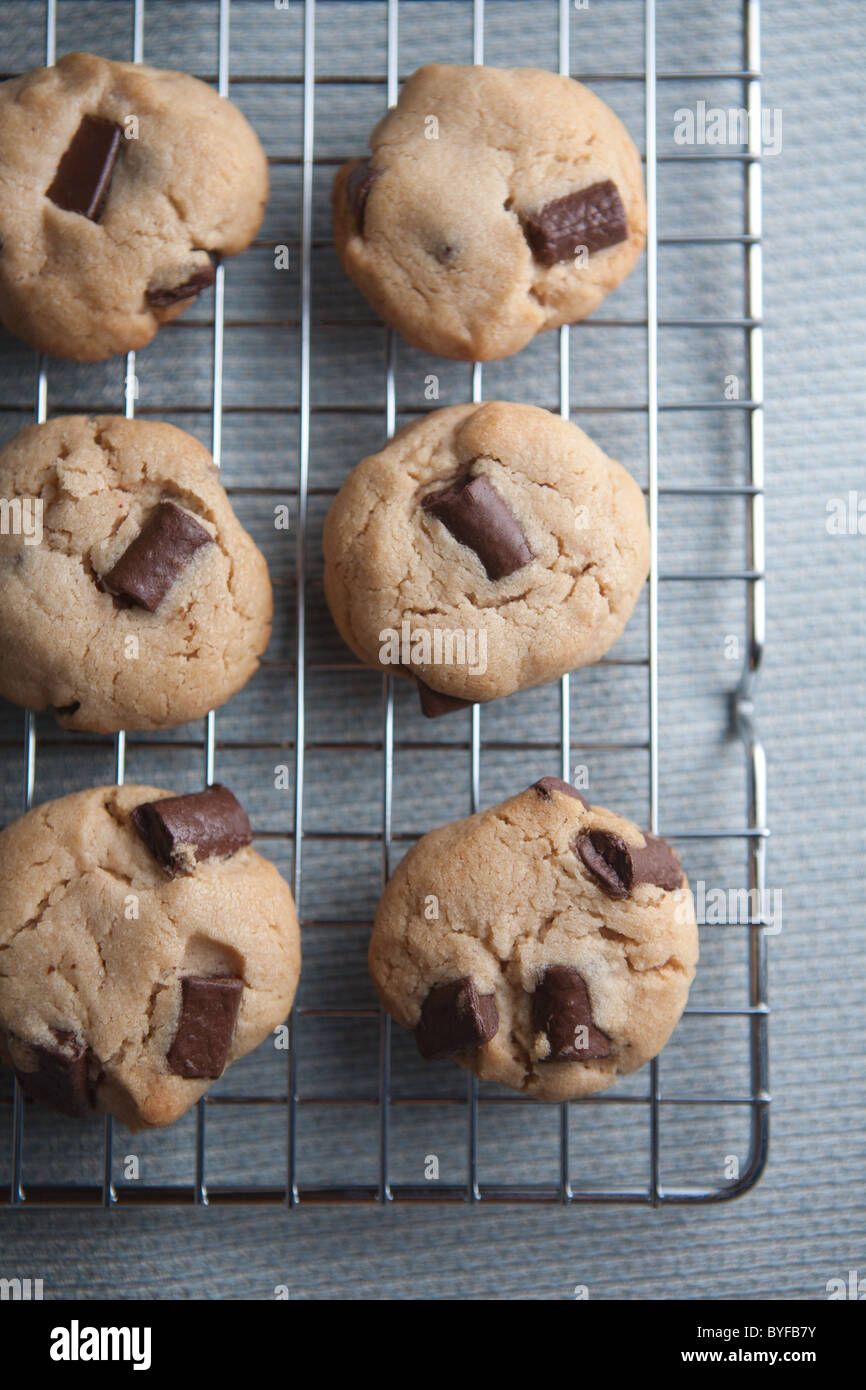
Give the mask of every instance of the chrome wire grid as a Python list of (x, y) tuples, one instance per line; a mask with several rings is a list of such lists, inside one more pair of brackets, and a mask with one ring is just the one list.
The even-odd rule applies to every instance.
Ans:
[[(760, 65), (759, 0), (744, 0), (742, 66), (715, 71), (657, 71), (655, 0), (634, 1), (642, 12), (644, 65), (641, 71), (571, 73), (584, 81), (640, 84), (644, 94), (648, 220), (644, 318), (606, 322), (645, 329), (646, 401), (586, 407), (572, 401), (571, 330), (564, 326), (558, 337), (559, 413), (634, 411), (646, 417), (649, 514), (653, 540), (648, 595), (647, 657), (601, 664), (646, 667), (648, 736), (645, 743), (607, 742), (607, 749), (643, 748), (648, 760), (648, 828), (682, 842), (732, 839), (744, 849), (749, 887), (763, 904), (766, 881), (766, 764), (753, 721), (753, 690), (764, 643), (764, 575)], [(542, 1109), (503, 1093), (487, 1095), (471, 1076), (452, 1094), (392, 1094), (392, 1034), (390, 1018), (373, 1008), (345, 1009), (297, 1006), (290, 1020), (285, 1086), (245, 1097), (219, 1087), (196, 1107), (193, 1153), (181, 1177), (170, 1172), (159, 1181), (126, 1181), (120, 1174), (114, 1123), (107, 1117), (101, 1142), (101, 1180), (65, 1170), (61, 1180), (28, 1179), (25, 1169), (25, 1130), (34, 1114), (15, 1083), (11, 1098), (9, 1205), (13, 1207), (260, 1203), (290, 1206), (312, 1202), (445, 1202), (694, 1204), (724, 1200), (749, 1189), (762, 1173), (768, 1146), (768, 1060), (765, 917), (759, 913), (746, 920), (748, 1002), (741, 1007), (689, 1006), (687, 1017), (745, 1020), (748, 1031), (747, 1085), (740, 1094), (670, 1093), (660, 1085), (658, 1059), (643, 1071), (644, 1088), (557, 1107), (556, 1167), (543, 1181), (487, 1180), (479, 1170), (479, 1115), (488, 1107), (519, 1106), (539, 1116)], [(395, 741), (395, 694), (391, 677), (382, 678), (380, 738), (368, 746), (381, 753), (381, 820), (378, 830), (326, 833), (305, 829), (305, 755), (318, 745), (307, 734), (307, 673), (357, 669), (350, 664), (308, 661), (308, 499), (329, 489), (311, 488), (311, 420), (316, 414), (311, 356), (314, 229), (314, 177), (321, 166), (327, 179), (340, 160), (316, 155), (316, 92), (330, 82), (384, 85), (388, 107), (398, 100), (398, 27), (411, 21), (412, 0), (385, 3), (387, 75), (316, 78), (317, 10), (315, 0), (303, 4), (303, 75), (294, 79), (264, 74), (231, 76), (230, 0), (212, 0), (213, 22), (218, 28), (217, 71), (199, 73), (236, 99), (242, 84), (295, 81), (302, 91), (302, 145), (297, 156), (271, 159), (300, 171), (299, 266), (299, 316), (270, 325), (299, 336), (299, 405), (284, 407), (290, 428), (297, 419), (296, 617), (293, 671), (296, 688), (293, 749), (293, 821), (281, 835), (292, 847), (291, 880), (304, 930), (340, 925), (305, 916), (304, 850), (308, 843), (374, 841), (380, 845), (382, 882), (414, 835), (393, 829), (395, 751), (426, 746)], [(701, 830), (665, 825), (659, 818), (659, 625), (661, 585), (676, 581), (745, 586), (745, 664), (732, 704), (732, 726), (742, 742), (746, 763), (746, 824)], [(302, 1114), (314, 1125), (321, 1099), (299, 1086), (299, 1020), (320, 1018), (378, 1019), (378, 1094), (328, 1094), (327, 1105), (345, 1109), (345, 1132), (351, 1133), (360, 1106), (376, 1113), (375, 1178), (319, 1181), (299, 1171), (298, 1136)], [(745, 566), (729, 570), (658, 571), (659, 494), (743, 498), (746, 517)], [(738, 153), (657, 152), (658, 84), (703, 79), (739, 82), (750, 119), (748, 147)], [(740, 328), (746, 338), (746, 400), (659, 401), (659, 327)], [(659, 487), (659, 424), (661, 411), (745, 411), (743, 482)], [(658, 237), (658, 173), (665, 162), (728, 159), (742, 165), (744, 232)], [(742, 247), (745, 314), (739, 318), (659, 318), (658, 247), (675, 244)], [(662, 1117), (677, 1105), (742, 1108), (748, 1116), (747, 1158), (725, 1181), (663, 1183), (660, 1173)], [(462, 1114), (463, 1175), (458, 1180), (417, 1182), (394, 1176), (391, 1158), (394, 1116), (440, 1105)], [(612, 1182), (573, 1179), (570, 1137), (578, 1110), (586, 1125), (609, 1108), (640, 1113), (644, 1136), (623, 1132), (620, 1144), (645, 1146), (645, 1175), (640, 1181)], [(258, 1181), (255, 1159), (246, 1158), (247, 1176), (208, 1182), (207, 1128), (215, 1112), (230, 1113), (242, 1141), (252, 1106), (276, 1108), (283, 1148), (281, 1180)], [(225, 278), (234, 268), (220, 265), (213, 300), (211, 450), (220, 464), (224, 416), (245, 407), (223, 405)], [(346, 406), (352, 414), (380, 415), (388, 437), (397, 428), (396, 338), (386, 331), (383, 405)], [(482, 750), (500, 745), (482, 740), (483, 709), (475, 705), (468, 740), (447, 745), (469, 752), (469, 811), (481, 809)], [(166, 55), (147, 53), (145, 0), (116, 0), (129, 11), (132, 59), (167, 66)], [(571, 681), (564, 676), (559, 691), (559, 772), (569, 780), (572, 764)], [(24, 724), (24, 809), (34, 804), (38, 722), (29, 711)], [(172, 748), (199, 747), (205, 783), (217, 776), (216, 719), (211, 711), (198, 742), (174, 741)], [(549, 0), (558, 13), (558, 71), (569, 74), (573, 10), (569, 0)], [(472, 62), (485, 61), (484, 0), (466, 0), (472, 14)], [(49, 367), (38, 358), (35, 420), (48, 418)], [(46, 0), (45, 62), (56, 61), (57, 0)], [(125, 361), (124, 410), (132, 418), (137, 398), (135, 353)], [(114, 742), (114, 775), (120, 784), (126, 772), (127, 736), (120, 732)], [(471, 367), (471, 399), (483, 399), (483, 367)], [(282, 497), (287, 488), (263, 487), (245, 490)], [(149, 406), (140, 413), (169, 414)], [(431, 825), (445, 819), (433, 809)]]

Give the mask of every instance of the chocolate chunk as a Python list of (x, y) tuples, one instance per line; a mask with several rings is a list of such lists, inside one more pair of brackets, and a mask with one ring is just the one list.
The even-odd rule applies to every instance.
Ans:
[(635, 887), (642, 883), (649, 883), (668, 891), (678, 888), (682, 881), (682, 867), (676, 854), (664, 840), (646, 833), (644, 837), (647, 844), (643, 849), (628, 845), (615, 831), (593, 830), (577, 838), (575, 849), (578, 855), (605, 892), (612, 898), (621, 899), (629, 897)]
[(448, 1057), (460, 1052), (475, 1049), (492, 1039), (498, 1031), (499, 1018), (494, 995), (480, 995), (472, 977), (464, 977), (455, 981), (435, 986), (426, 997), (415, 1033), (419, 1051), (425, 1059)]
[(533, 788), (543, 799), (551, 800), (553, 791), (557, 791), (581, 802), (586, 808), (589, 804), (579, 791), (570, 784), (563, 780), (550, 777), (545, 777), (536, 782)]
[(547, 204), (538, 211), (527, 215), (524, 220), (524, 232), (535, 257), (542, 265), (549, 266), (573, 256), (577, 248), (583, 246), (590, 254), (623, 241), (627, 236), (626, 215), (617, 187), (611, 180), (592, 185)]
[(120, 147), (121, 127), (110, 121), (91, 115), (84, 115), (76, 133), (61, 159), (53, 181), (46, 193), (47, 197), (62, 209), (79, 214), (96, 223), (100, 220)]
[(434, 690), (416, 677), (419, 695), (421, 710), (424, 716), (428, 718), (435, 718), (462, 709), (471, 707), (472, 702), (461, 698), (448, 695)]
[(594, 1026), (592, 1019), (590, 998), (585, 981), (576, 968), (565, 966), (554, 966), (547, 969), (532, 998), (532, 1019), (535, 1032), (545, 1034), (551, 1048), (542, 1061), (582, 1061), (609, 1056), (612, 1050), (609, 1037)]
[(644, 849), (637, 851), (637, 867), (636, 882), (649, 883), (666, 891), (673, 891), (681, 887), (683, 875), (682, 865), (677, 855), (670, 845), (663, 839), (644, 832), (646, 844)]
[(87, 1068), (87, 1050), (71, 1032), (57, 1031), (55, 1035), (58, 1044), (57, 1048), (30, 1043), (7, 1034), (7, 1047), (13, 1068), (24, 1093), (45, 1107), (74, 1118), (84, 1117), (92, 1109)]
[(465, 477), (439, 492), (429, 494), (422, 499), (422, 507), (440, 520), (457, 540), (475, 552), (492, 581), (502, 579), (529, 563), (534, 557), (519, 523), (484, 473), (473, 478)]
[(197, 862), (214, 857), (227, 857), (252, 841), (252, 832), (247, 814), (230, 790), (221, 784), (215, 784), (202, 792), (163, 799), (138, 806), (131, 813), (132, 823), (152, 854), (171, 876), (193, 872)]
[(177, 1029), (167, 1056), (168, 1069), (173, 1073), (188, 1079), (218, 1078), (223, 1072), (240, 1005), (243, 988), (242, 980), (228, 976), (201, 977), (187, 976), (181, 979), (182, 1003)]
[(195, 297), (204, 289), (214, 285), (217, 270), (212, 262), (197, 268), (183, 283), (172, 286), (161, 286), (148, 289), (146, 295), (147, 304), (153, 308), (163, 308)]
[(634, 857), (631, 849), (617, 833), (601, 830), (594, 830), (579, 837), (575, 846), (577, 854), (608, 895), (618, 899), (630, 896), (634, 883)]
[(348, 198), (356, 219), (359, 231), (363, 232), (365, 207), (370, 190), (373, 184), (380, 175), (381, 171), (372, 168), (369, 160), (363, 160), (349, 174), (346, 183)]
[(190, 514), (167, 500), (159, 504), (146, 520), (140, 532), (102, 581), (107, 591), (154, 613), (197, 549), (212, 542), (210, 534)]

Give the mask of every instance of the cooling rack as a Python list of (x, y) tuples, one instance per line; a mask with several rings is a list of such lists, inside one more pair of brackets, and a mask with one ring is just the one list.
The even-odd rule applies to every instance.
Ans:
[[(218, 268), (213, 298), (167, 328), (147, 351), (97, 369), (37, 360), (35, 398), (26, 399), (27, 351), (10, 343), (0, 368), (11, 380), (0, 401), (5, 433), (68, 410), (114, 410), (175, 420), (208, 441), (247, 529), (273, 530), (272, 510), (289, 498), (293, 523), (289, 548), (267, 551), (284, 620), (259, 677), (215, 717), (164, 736), (61, 736), (42, 716), (24, 715), (24, 795), (5, 796), (4, 816), (97, 780), (154, 780), (181, 790), (224, 777), (252, 808), (256, 838), (292, 881), (304, 932), (305, 973), (288, 1032), (240, 1063), (171, 1131), (130, 1137), (109, 1119), (78, 1126), (25, 1105), (16, 1082), (0, 1093), (0, 1123), (9, 1129), (0, 1164), (10, 1207), (431, 1202), (705, 1204), (742, 1194), (760, 1178), (768, 1150), (768, 1010), (766, 992), (766, 767), (752, 708), (764, 640), (760, 3), (687, 5), (705, 51), (736, 30), (720, 63), (659, 64), (658, 25), (679, 3), (484, 0), (273, 0), (128, 0), (46, 0), (44, 62), (76, 47), (128, 44), (111, 55), (187, 67), (247, 108), (263, 137), (285, 120), (288, 137), (270, 142), (274, 213), (246, 257)], [(446, 1067), (423, 1068), (374, 1002), (362, 964), (376, 893), (406, 847), (430, 826), (479, 808), (551, 771), (569, 779), (583, 757), (614, 787), (618, 756), (628, 760), (620, 796), (596, 794), (678, 843), (694, 883), (696, 861), (750, 889), (749, 912), (733, 923), (701, 922), (703, 964), (685, 1018), (661, 1059), (598, 1098), (542, 1108)], [(530, 694), (423, 726), (392, 679), (361, 670), (335, 642), (322, 605), (318, 540), (322, 510), (354, 461), (427, 405), (415, 384), (442, 379), (439, 403), (500, 394), (549, 406), (642, 457), (653, 541), (650, 581), (626, 640), (597, 667)], [(482, 63), (536, 62), (587, 81), (644, 128), (649, 240), (644, 264), (613, 300), (634, 310), (549, 334), (508, 363), (465, 368), (414, 355), (367, 312), (332, 262), (324, 203), (335, 166), (359, 149), (373, 118), (397, 99), (401, 78), (425, 59)], [(749, 114), (748, 140), (733, 148), (660, 148), (659, 105), (678, 92), (730, 91)], [(704, 351), (733, 334), (743, 390), (662, 392), (661, 334), (686, 335), (673, 366), (685, 379)], [(697, 664), (662, 682), (660, 650), (669, 629), (680, 644), (708, 623), (721, 627), (739, 673), (727, 681)], [(721, 313), (699, 289), (672, 314), (660, 303), (660, 259), (692, 251), (704, 256), (707, 283), (724, 280), (730, 306)], [(720, 472), (662, 477), (684, 417), (709, 431), (686, 439), (685, 456), (717, 450)], [(687, 178), (700, 227), (659, 236), (659, 214)], [(639, 373), (622, 399), (613, 399), (621, 332), (639, 335), (626, 356)], [(284, 314), (274, 313), (270, 258), (281, 249), (291, 264)], [(21, 756), (19, 713), (4, 710), (1, 734), (7, 769)], [(706, 568), (703, 535), (717, 533), (738, 562)], [(576, 725), (599, 699), (605, 701), (605, 736), (588, 737)], [(681, 823), (662, 815), (663, 746), (678, 778), (669, 800)], [(263, 769), (282, 774), (289, 796), (264, 796)], [(702, 180), (708, 169), (723, 182), (702, 213)], [(742, 805), (740, 817), (710, 818), (715, 800)], [(659, 565), (661, 536), (688, 567)], [(511, 35), (509, 56), (487, 39), (505, 23)], [(724, 211), (742, 219), (732, 230), (705, 230)], [(638, 733), (617, 724), (616, 703), (642, 723)], [(262, 37), (241, 47), (229, 39), (256, 23)], [(686, 511), (668, 525), (659, 504), (680, 501)], [(208, 360), (204, 374), (185, 376), (184, 359)], [(345, 864), (350, 892), (328, 897)], [(268, 397), (258, 377), (270, 375), (286, 388)], [(586, 343), (602, 362), (598, 396)], [(696, 521), (702, 503), (713, 508), (706, 534)]]

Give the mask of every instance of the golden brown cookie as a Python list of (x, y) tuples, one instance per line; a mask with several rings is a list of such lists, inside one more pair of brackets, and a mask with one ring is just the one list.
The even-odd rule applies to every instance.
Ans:
[(572, 786), (547, 777), (524, 792), (484, 812), (431, 831), (412, 848), (389, 881), (377, 911), (369, 955), (371, 975), (385, 1008), (404, 1026), (414, 1030), (422, 1056), (452, 1058), (482, 1079), (495, 1081), (540, 1100), (557, 1101), (594, 1094), (654, 1058), (667, 1041), (684, 1008), (699, 955), (693, 901), (678, 857), (666, 843), (602, 807), (588, 805)]
[(58, 356), (92, 361), (147, 344), (162, 323), (178, 316), (201, 290), (213, 283), (217, 259), (241, 252), (257, 235), (268, 194), (267, 160), (254, 132), (240, 111), (203, 82), (185, 74), (74, 52), (55, 64), (0, 84), (0, 321), (32, 346)]
[(246, 814), (226, 787), (180, 797), (146, 786), (92, 788), (37, 807), (0, 832), (0, 1054), (14, 1067), (26, 1095), (67, 1115), (82, 1116), (95, 1109), (109, 1112), (133, 1129), (170, 1124), (192, 1105), (230, 1063), (256, 1047), (289, 1014), (300, 971), (299, 931), (291, 892), (272, 864), (252, 850)]
[(632, 269), (646, 241), (646, 211), (639, 154), (621, 121), (593, 92), (570, 78), (539, 69), (430, 64), (416, 71), (402, 87), (398, 101), (371, 133), (369, 158), (352, 160), (338, 171), (333, 190), (334, 240), (343, 268), (380, 316), (417, 347), (450, 358), (491, 360), (518, 352), (536, 333), (587, 317)]
[(31, 526), (0, 533), (0, 695), (33, 710), (51, 706), (63, 727), (105, 732), (121, 729), (158, 729), (191, 721), (228, 699), (253, 675), (268, 641), (273, 601), (265, 560), (235, 517), (210, 454), (197, 440), (169, 424), (107, 416), (67, 416), (26, 428), (0, 450), (0, 498), (18, 501)]
[(357, 465), (331, 506), (324, 528), (325, 592), (335, 623), (347, 644), (365, 664), (419, 680), (425, 714), (446, 713), (449, 701), (486, 701), (551, 680), (600, 658), (621, 635), (648, 572), (649, 536), (644, 499), (636, 482), (575, 425), (536, 407), (500, 402), (441, 408), (401, 430), (381, 451)]

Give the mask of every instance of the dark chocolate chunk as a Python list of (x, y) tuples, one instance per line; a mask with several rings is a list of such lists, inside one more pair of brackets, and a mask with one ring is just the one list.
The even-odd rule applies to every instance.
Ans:
[(672, 891), (680, 886), (682, 879), (682, 867), (676, 854), (664, 840), (645, 832), (646, 845), (643, 849), (628, 845), (617, 833), (599, 829), (580, 836), (575, 845), (575, 851), (609, 897), (620, 899), (629, 897), (635, 887), (641, 883), (650, 883), (667, 891)]
[(637, 851), (637, 869), (636, 882), (649, 883), (666, 891), (674, 891), (681, 886), (683, 875), (682, 865), (677, 855), (670, 845), (663, 839), (644, 832), (646, 844), (644, 849)]
[(58, 1046), (54, 1048), (27, 1042), (7, 1034), (7, 1046), (14, 1071), (25, 1094), (46, 1107), (73, 1118), (84, 1117), (92, 1109), (87, 1066), (87, 1050), (70, 1032), (58, 1031), (55, 1035)]
[(216, 277), (216, 269), (213, 263), (209, 263), (195, 269), (183, 283), (172, 286), (161, 286), (148, 289), (146, 295), (147, 304), (153, 308), (163, 308), (195, 297), (204, 289), (213, 285)]
[(230, 790), (221, 784), (215, 784), (202, 792), (163, 799), (138, 806), (131, 813), (132, 823), (152, 854), (172, 877), (182, 873), (192, 873), (197, 862), (213, 857), (227, 857), (252, 841), (252, 832), (247, 814)]
[(566, 966), (554, 966), (547, 969), (532, 998), (532, 1015), (534, 1031), (545, 1034), (550, 1045), (549, 1053), (541, 1061), (582, 1061), (609, 1056), (611, 1052), (610, 1038), (593, 1025), (590, 999), (585, 980), (575, 968)]
[(445, 1057), (480, 1047), (494, 1037), (499, 1028), (499, 1018), (494, 995), (480, 995), (472, 977), (464, 977), (455, 981), (435, 986), (426, 997), (415, 1033), (419, 1052), (426, 1059)]
[(102, 581), (107, 590), (120, 598), (154, 613), (197, 549), (212, 542), (212, 537), (190, 514), (168, 500), (159, 504), (146, 520), (140, 532)]
[(630, 896), (634, 883), (634, 859), (632, 850), (618, 834), (603, 830), (593, 830), (580, 836), (575, 844), (577, 854), (608, 895), (618, 899)]
[(79, 214), (95, 222), (99, 222), (120, 148), (122, 128), (109, 120), (85, 114), (75, 135), (62, 157), (46, 196), (60, 208)]
[(458, 541), (475, 552), (492, 581), (502, 579), (529, 563), (534, 557), (519, 523), (484, 473), (472, 478), (467, 476), (439, 492), (429, 494), (422, 499), (422, 507), (438, 519)]
[(181, 980), (182, 1001), (177, 1030), (166, 1058), (170, 1072), (188, 1079), (217, 1079), (223, 1072), (240, 1005), (243, 988), (242, 980), (229, 976), (200, 977), (188, 975)]
[(544, 799), (551, 800), (553, 791), (557, 791), (581, 802), (586, 808), (589, 804), (579, 791), (570, 784), (563, 780), (551, 777), (545, 777), (536, 782), (533, 789)]
[(471, 707), (472, 702), (461, 698), (448, 695), (434, 690), (416, 677), (419, 695), (421, 710), (424, 716), (428, 718), (435, 718), (462, 709)]
[(348, 176), (346, 184), (349, 201), (355, 216), (359, 231), (363, 232), (365, 207), (370, 190), (373, 184), (382, 172), (372, 168), (369, 160), (362, 160), (351, 172)]
[(583, 246), (591, 254), (625, 240), (628, 234), (625, 211), (616, 185), (610, 180), (592, 185), (547, 204), (537, 212), (528, 214), (524, 220), (524, 231), (534, 256), (541, 264), (549, 266), (573, 256), (577, 248)]

